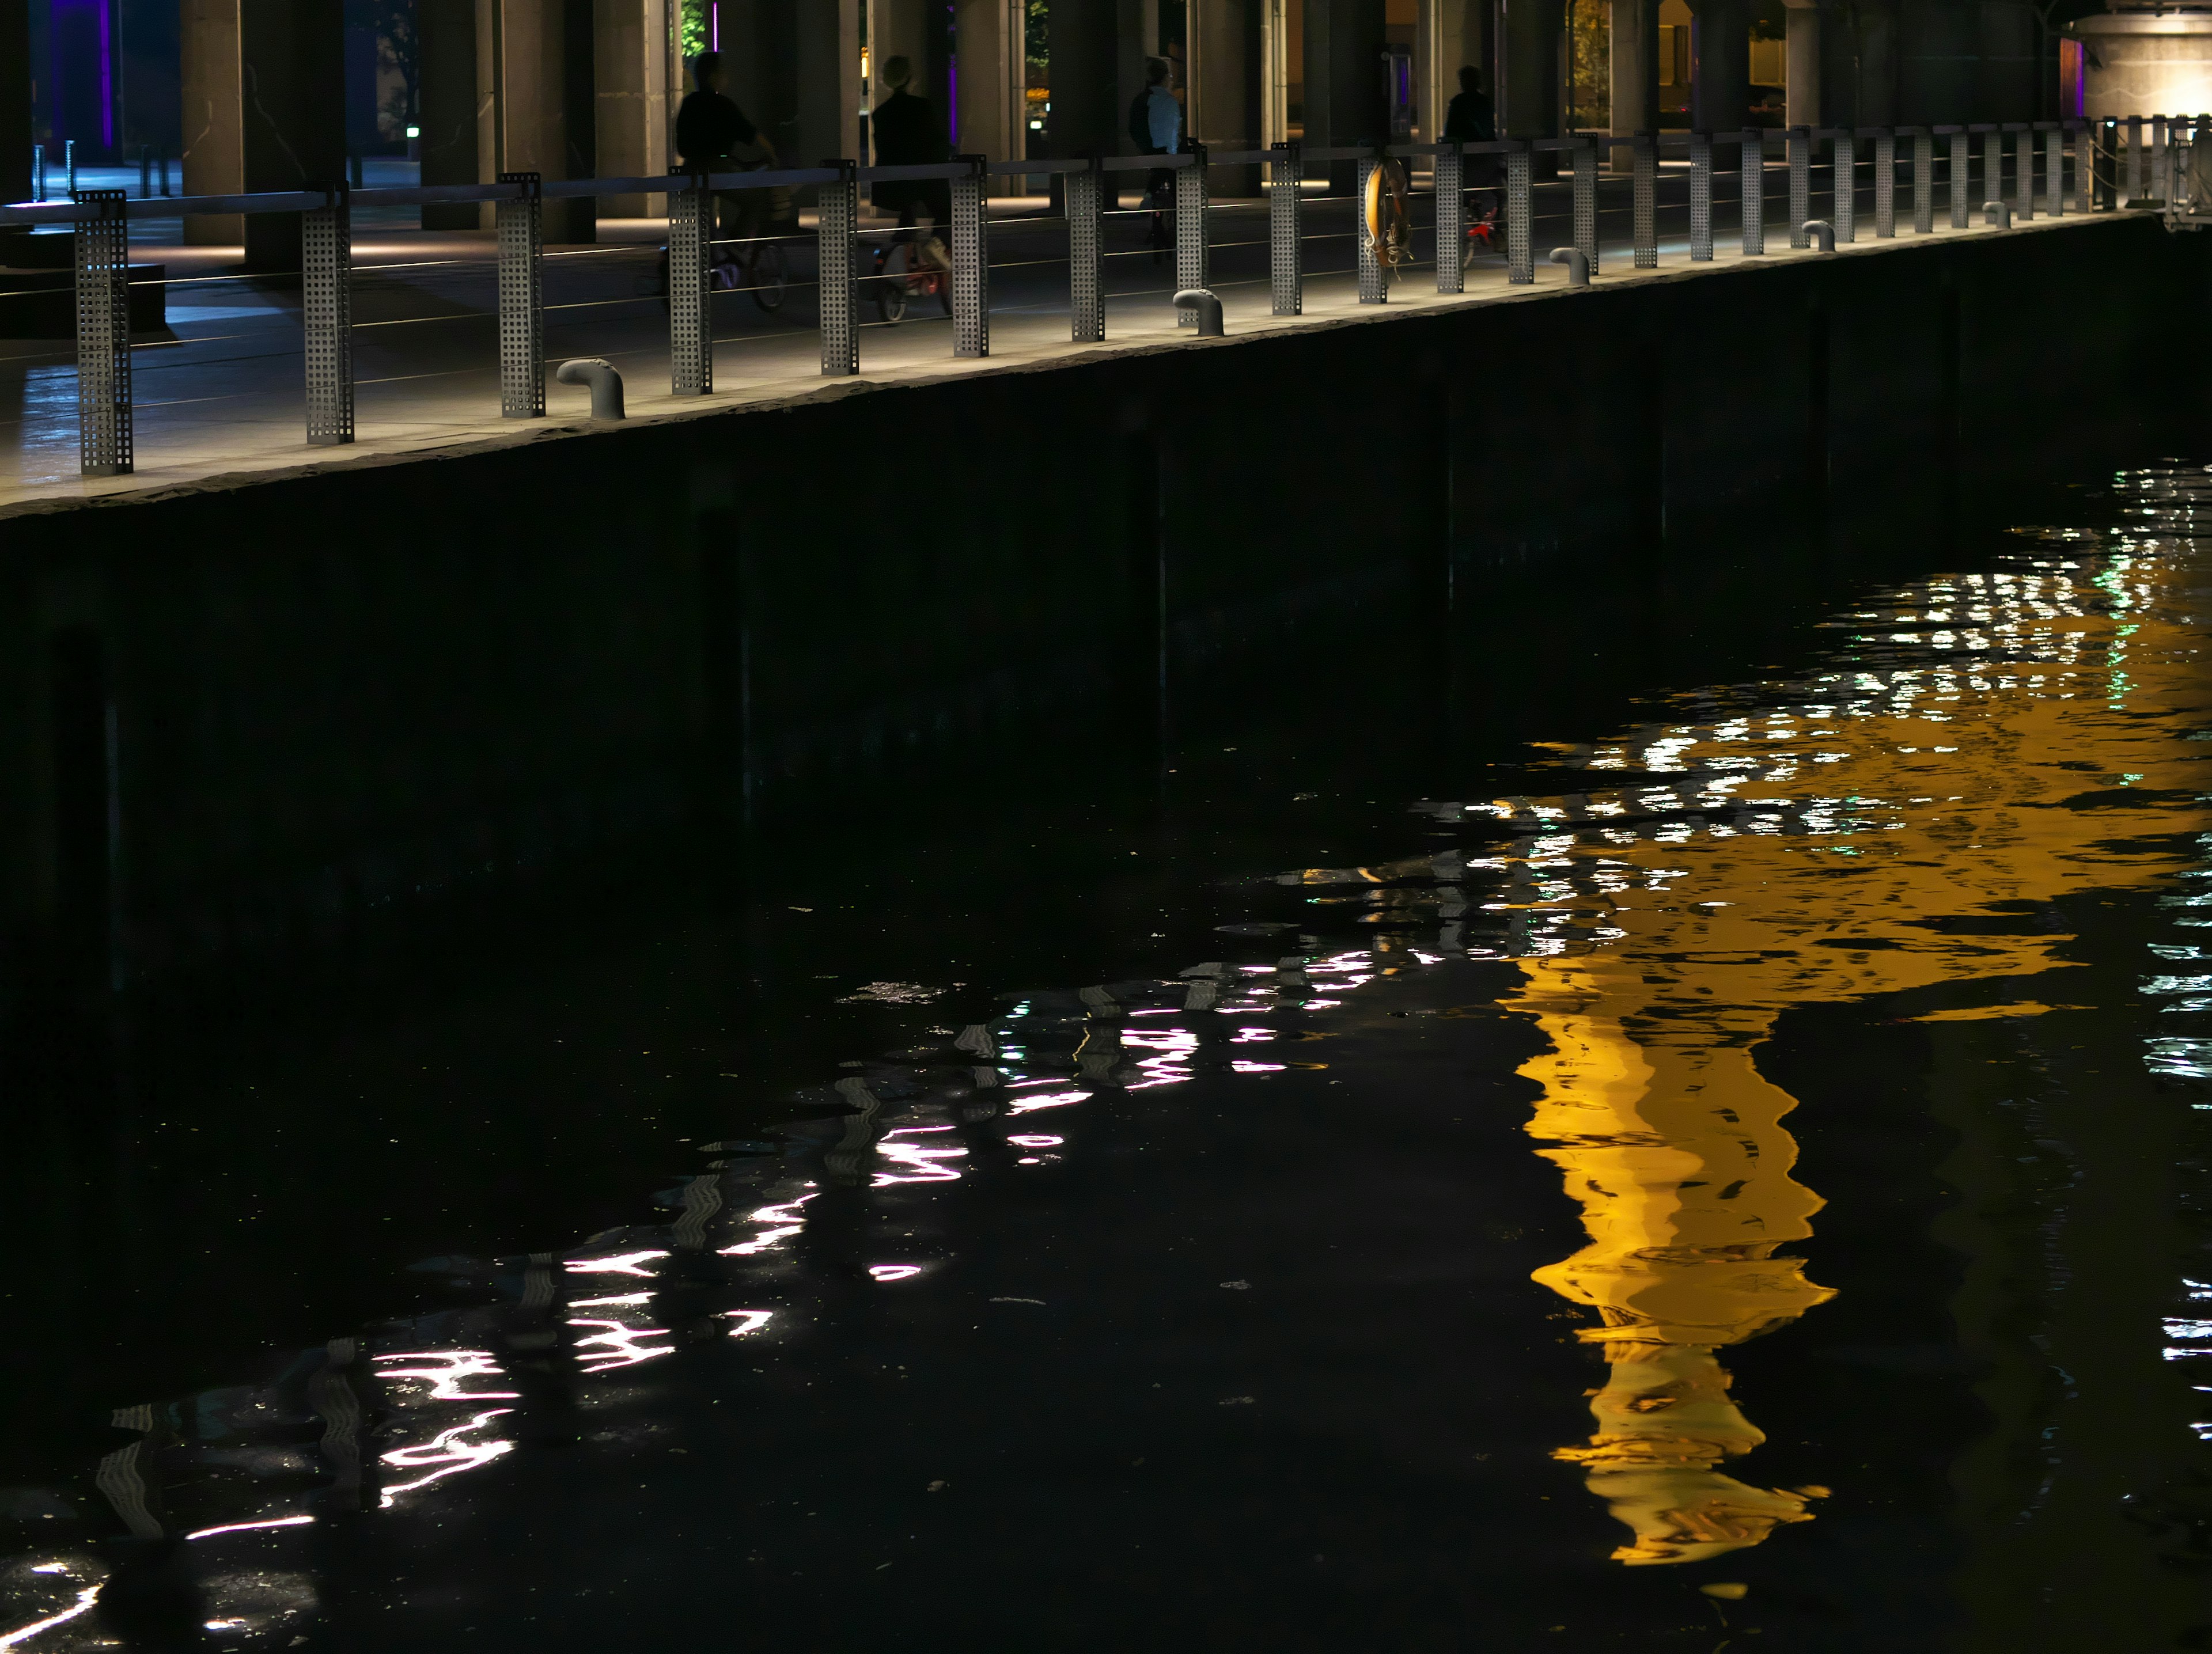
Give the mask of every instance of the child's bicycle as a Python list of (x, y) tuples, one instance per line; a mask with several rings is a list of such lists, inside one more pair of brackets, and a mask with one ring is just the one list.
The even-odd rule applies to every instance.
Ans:
[(905, 318), (910, 305), (925, 304), (933, 297), (945, 316), (952, 312), (952, 299), (949, 270), (925, 257), (918, 236), (902, 233), (876, 249), (869, 284), (881, 320), (893, 324)]
[(1478, 257), (1496, 256), (1502, 251), (1494, 212), (1486, 212), (1468, 222), (1466, 229), (1462, 261), (1462, 270), (1470, 268)]

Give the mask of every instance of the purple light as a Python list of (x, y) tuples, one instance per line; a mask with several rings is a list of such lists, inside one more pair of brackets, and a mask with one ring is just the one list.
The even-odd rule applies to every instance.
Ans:
[(106, 0), (100, 0), (100, 8), (101, 124), (103, 147), (112, 150), (115, 142), (113, 112), (112, 57), (111, 37), (111, 7)]

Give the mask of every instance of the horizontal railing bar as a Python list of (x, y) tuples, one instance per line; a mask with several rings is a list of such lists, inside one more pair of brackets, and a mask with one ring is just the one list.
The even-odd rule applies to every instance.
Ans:
[[(330, 203), (328, 192), (311, 191), (132, 199), (124, 204), (126, 218), (316, 211)], [(1197, 154), (1188, 151), (1157, 156), (1040, 157), (986, 162), (983, 170), (991, 176), (1042, 175), (1179, 170), (1196, 164)], [(522, 198), (519, 186), (495, 183), (365, 189), (351, 192), (350, 201), (358, 207), (392, 207), (507, 201)], [(659, 195), (694, 186), (699, 175), (673, 173), (643, 177), (544, 180), (539, 190), (544, 198), (580, 198), (619, 195)], [(841, 172), (827, 167), (784, 168), (705, 174), (705, 186), (720, 193), (837, 182)], [(1815, 138), (1876, 136), (1886, 130), (1899, 136), (2025, 131), (2080, 131), (2087, 122), (2067, 121), (1816, 130)], [(1609, 150), (1633, 144), (1631, 135), (1589, 134), (1577, 136), (1471, 142), (1455, 146), (1462, 154), (1503, 156), (1526, 146), (1536, 153), (1567, 153), (1586, 144)], [(30, 226), (75, 223), (82, 215), (75, 201), (0, 204), (0, 225)], [(859, 182), (955, 179), (969, 175), (970, 164), (952, 162), (856, 169)], [(1302, 148), (1305, 162), (1355, 161), (1375, 154), (1375, 145)], [(1206, 155), (1212, 166), (1261, 166), (1276, 159), (1270, 150), (1242, 150)], [(1668, 130), (1650, 135), (1662, 154), (1686, 153), (1692, 134)], [(1385, 153), (1401, 158), (1433, 157), (1454, 147), (1444, 143), (1385, 146)], [(1748, 128), (1707, 134), (1714, 146), (1746, 145)], [(1757, 140), (1762, 149), (1787, 137), (1783, 129), (1758, 129)]]

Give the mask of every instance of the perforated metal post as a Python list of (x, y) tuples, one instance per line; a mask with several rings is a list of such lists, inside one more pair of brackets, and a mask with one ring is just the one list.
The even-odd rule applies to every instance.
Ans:
[(1914, 227), (1916, 234), (1930, 234), (1934, 232), (1933, 135), (1923, 130), (1913, 134), (1913, 209)]
[(2000, 128), (1993, 125), (1984, 129), (1983, 159), (1983, 178), (1978, 197), (1974, 204), (1978, 207), (1990, 201), (2002, 199), (2004, 169), (2004, 156), (2002, 134)]
[(2097, 211), (2112, 211), (2118, 206), (2118, 170), (2119, 130), (2118, 120), (2107, 118), (2098, 124), (2093, 154)]
[(1893, 239), (1896, 233), (1895, 191), (1896, 177), (1895, 132), (1888, 129), (1881, 129), (1874, 135), (1875, 232), (1876, 239)]
[(1790, 215), (1790, 245), (1794, 251), (1808, 248), (1811, 238), (1804, 227), (1812, 216), (1810, 200), (1810, 170), (1811, 129), (1802, 125), (1790, 128), (1785, 139), (1789, 167)]
[(2126, 118), (2127, 132), (2126, 201), (2130, 206), (2145, 197), (2144, 178), (2144, 121), (2140, 116), (2132, 116)]
[(342, 181), (328, 189), (325, 205), (302, 214), (302, 279), (307, 441), (312, 446), (350, 445), (355, 436), (355, 402), (350, 334), (350, 189)]
[(1272, 313), (1279, 317), (1302, 314), (1302, 215), (1303, 171), (1301, 146), (1297, 142), (1284, 142), (1271, 146), (1269, 220)]
[(1065, 197), (1068, 223), (1071, 295), (1071, 339), (1075, 343), (1101, 342), (1104, 340), (1100, 206), (1103, 179), (1095, 162), (1090, 169), (1065, 174)]
[(1600, 272), (1600, 255), (1597, 225), (1597, 198), (1599, 150), (1595, 142), (1587, 136), (1577, 139), (1572, 160), (1571, 203), (1574, 245), (1587, 260), (1589, 273), (1593, 278)]
[(94, 190), (78, 193), (80, 213), (73, 239), (81, 475), (93, 478), (131, 475), (135, 466), (127, 283), (128, 254), (125, 191)]
[(542, 179), (537, 173), (501, 173), (500, 184), (518, 188), (520, 195), (496, 203), (497, 282), (501, 408), (504, 418), (540, 417), (545, 411), (542, 275)]
[(2149, 161), (2151, 194), (2154, 200), (2163, 203), (2170, 198), (2169, 162), (2170, 159), (2168, 124), (2166, 117), (2160, 115), (2152, 117)]
[(1376, 173), (1382, 164), (1378, 156), (1362, 156), (1358, 164), (1358, 191), (1355, 205), (1355, 239), (1357, 253), (1357, 300), (1363, 305), (1387, 303), (1388, 293), (1385, 273), (1369, 228), (1365, 208)]
[(703, 176), (690, 176), (684, 185), (671, 184), (668, 197), (669, 221), (668, 294), (672, 395), (704, 396), (713, 391), (713, 356), (710, 336), (710, 259), (713, 199)]
[(1856, 239), (1856, 151), (1855, 135), (1850, 130), (1838, 130), (1832, 137), (1832, 220), (1838, 243), (1849, 244)]
[(1455, 294), (1463, 293), (1465, 285), (1462, 255), (1466, 244), (1465, 205), (1462, 149), (1456, 142), (1439, 145), (1433, 161), (1436, 211), (1436, 255), (1437, 289), (1440, 294)]
[(850, 160), (828, 159), (818, 164), (838, 172), (837, 180), (818, 185), (817, 215), (821, 371), (824, 376), (850, 376), (858, 373), (858, 330), (855, 324), (854, 270), (858, 200), (857, 163)]
[(2075, 205), (2076, 211), (2086, 215), (2093, 210), (2093, 181), (2094, 174), (2094, 133), (2085, 123), (2073, 125), (2069, 133)]
[(1506, 156), (1506, 208), (1509, 284), (1526, 285), (1534, 283), (1532, 157), (1527, 141), (1520, 141)]
[(2032, 221), (2035, 212), (2036, 196), (2035, 185), (2034, 136), (2032, 125), (2022, 124), (2015, 133), (2014, 177), (2014, 203), (2017, 217), (2022, 221)]
[(1651, 270), (1658, 267), (1658, 250), (1656, 219), (1656, 203), (1657, 173), (1657, 141), (1655, 134), (1640, 132), (1633, 139), (1633, 223), (1635, 269)]
[(1764, 221), (1764, 165), (1763, 133), (1757, 128), (1746, 128), (1741, 133), (1740, 161), (1741, 245), (1744, 256), (1762, 256), (1765, 251)]
[(1947, 181), (1952, 225), (1953, 228), (1966, 228), (1971, 223), (1972, 202), (1970, 154), (1971, 136), (1962, 129), (1950, 134), (1948, 175)]
[(2062, 217), (2066, 211), (2063, 168), (2063, 134), (2055, 126), (2045, 131), (2045, 212), (2051, 217)]
[(1711, 135), (1693, 130), (1689, 138), (1691, 172), (1690, 189), (1691, 256), (1692, 262), (1711, 262), (1714, 255), (1712, 228), (1713, 160)]
[[(1174, 173), (1174, 201), (1176, 227), (1176, 264), (1178, 290), (1207, 289), (1210, 286), (1210, 205), (1206, 151), (1202, 145), (1191, 145), (1192, 162)], [(1176, 319), (1178, 327), (1196, 327), (1199, 319), (1196, 306), (1178, 308)]]
[(988, 289), (988, 239), (986, 206), (988, 156), (969, 154), (957, 158), (969, 166), (969, 174), (951, 180), (952, 290), (956, 359), (982, 359), (989, 356), (989, 322)]

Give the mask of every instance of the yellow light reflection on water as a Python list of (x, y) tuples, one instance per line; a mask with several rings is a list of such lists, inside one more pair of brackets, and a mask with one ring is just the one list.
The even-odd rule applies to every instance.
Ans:
[[(1633, 1536), (1613, 1554), (1631, 1566), (1693, 1560), (1761, 1542), (1778, 1525), (1809, 1519), (1824, 1487), (1763, 1488), (1723, 1470), (1765, 1439), (1732, 1397), (1718, 1352), (1794, 1322), (1832, 1297), (1789, 1248), (1809, 1238), (1822, 1200), (1793, 1175), (1797, 1148), (1783, 1123), (1796, 1100), (1759, 1073), (1756, 1054), (1785, 1009), (1931, 986), (2036, 976), (2064, 967), (2059, 933), (1946, 934), (1943, 921), (2089, 889), (2148, 885), (2179, 870), (2171, 836), (2206, 826), (2199, 760), (2184, 740), (2204, 704), (2197, 627), (2155, 555), (2115, 558), (2093, 582), (2060, 564), (1948, 580), (1859, 616), (1858, 660), (1765, 705), (1750, 691), (1595, 753), (1589, 766), (1648, 776), (1607, 794), (1468, 807), (1524, 824), (1533, 835), (1495, 865), (1516, 880), (1504, 909), (1530, 930), (1515, 1007), (1533, 1015), (1552, 1047), (1520, 1070), (1543, 1088), (1528, 1128), (1582, 1209), (1589, 1244), (1535, 1278), (1598, 1318), (1579, 1333), (1608, 1363), (1589, 1443), (1559, 1449)], [(1936, 1016), (2040, 1014), (2046, 1006), (2008, 991), (2000, 1004), (1936, 1010)]]

